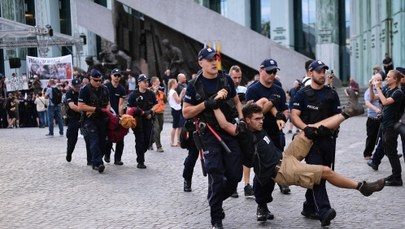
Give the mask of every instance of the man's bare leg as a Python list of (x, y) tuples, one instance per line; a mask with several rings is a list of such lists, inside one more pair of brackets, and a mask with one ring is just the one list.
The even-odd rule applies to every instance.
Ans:
[(366, 181), (361, 182), (357, 182), (342, 175), (332, 170), (328, 167), (327, 166), (323, 166), (322, 173), (322, 179), (326, 180), (333, 185), (337, 187), (349, 189), (355, 189), (360, 191), (364, 196), (368, 196), (372, 194), (374, 192), (381, 191), (384, 187), (385, 183), (384, 178), (378, 180), (374, 182), (367, 183)]

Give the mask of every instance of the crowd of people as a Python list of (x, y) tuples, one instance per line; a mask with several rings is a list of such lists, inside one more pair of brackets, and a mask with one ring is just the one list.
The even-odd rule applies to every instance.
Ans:
[[(198, 159), (202, 161), (203, 173), (208, 176), (208, 199), (212, 228), (223, 228), (222, 221), (225, 216), (223, 201), (229, 197), (238, 197), (237, 184), (243, 179), (245, 197), (254, 197), (257, 204), (256, 214), (258, 222), (274, 219), (274, 215), (267, 206), (273, 199), (272, 195), (276, 182), (283, 194), (290, 194), (290, 185), (298, 185), (307, 189), (301, 214), (306, 218), (319, 220), (322, 226), (328, 226), (337, 214), (331, 206), (325, 185), (326, 181), (338, 187), (357, 190), (365, 196), (381, 190), (386, 186), (402, 186), (401, 167), (397, 150), (397, 138), (399, 133), (393, 127), (399, 120), (404, 110), (405, 68), (389, 69), (386, 75), (386, 85), (382, 85), (381, 69), (374, 68), (373, 76), (364, 97), (367, 110), (367, 138), (363, 154), (369, 166), (377, 170), (382, 157), (386, 154), (392, 167), (392, 175), (373, 182), (362, 181), (358, 182), (334, 172), (336, 142), (340, 124), (347, 119), (364, 113), (364, 108), (358, 101), (360, 86), (352, 79), (345, 91), (350, 102), (342, 108), (339, 97), (333, 85), (334, 74), (322, 60), (308, 60), (305, 64), (305, 77), (296, 80), (290, 90), (284, 91), (277, 74), (280, 69), (275, 59), (265, 59), (258, 66), (258, 76), (251, 82), (242, 85), (242, 69), (235, 64), (226, 72), (218, 69), (218, 54), (213, 48), (202, 48), (198, 54), (198, 65), (202, 69), (187, 82), (187, 76), (181, 72), (174, 77), (168, 64), (164, 72), (169, 79), (144, 75), (134, 76), (129, 72), (114, 68), (106, 75), (94, 68), (84, 75), (78, 75), (69, 82), (59, 82), (51, 78), (44, 89), (35, 77), (30, 81), (30, 88), (23, 97), (21, 92), (8, 93), (6, 98), (2, 97), (1, 127), (8, 128), (27, 126), (48, 127), (47, 136), (54, 136), (54, 125), (57, 124), (61, 136), (67, 134), (66, 162), (71, 162), (79, 134), (83, 134), (86, 146), (87, 164), (100, 173), (105, 171), (105, 163), (110, 163), (112, 159), (111, 151), (114, 151), (114, 165), (123, 166), (122, 156), (124, 149), (125, 135), (130, 128), (135, 136), (135, 150), (138, 169), (146, 169), (145, 154), (148, 150), (165, 151), (160, 139), (163, 128), (165, 108), (170, 108), (173, 121), (170, 136), (170, 147), (181, 147), (189, 150), (183, 168), (184, 192), (191, 192), (194, 167)], [(118, 124), (116, 128), (110, 129), (111, 117), (125, 117), (133, 118), (133, 123), (130, 127)], [(289, 119), (290, 123), (287, 133), (296, 132), (292, 142), (286, 147), (285, 125)], [(122, 137), (114, 137), (111, 132), (123, 131)], [(3, 95), (4, 81), (0, 81)], [(255, 176), (251, 182), (252, 169)]]

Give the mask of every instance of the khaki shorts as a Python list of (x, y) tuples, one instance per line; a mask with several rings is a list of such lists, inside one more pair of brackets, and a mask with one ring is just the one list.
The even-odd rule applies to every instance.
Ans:
[(293, 185), (297, 185), (305, 188), (312, 189), (314, 184), (319, 184), (321, 179), (323, 167), (322, 165), (311, 165), (301, 162), (305, 157), (308, 153), (313, 143), (305, 140), (301, 136), (296, 136), (284, 152), (282, 162), (279, 171), (274, 179), (276, 183), (285, 186)]

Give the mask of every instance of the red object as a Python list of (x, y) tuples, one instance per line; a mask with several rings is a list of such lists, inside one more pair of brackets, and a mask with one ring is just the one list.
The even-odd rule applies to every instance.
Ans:
[(107, 131), (108, 140), (114, 143), (116, 143), (122, 141), (127, 133), (128, 133), (128, 129), (127, 129), (123, 127), (119, 124), (119, 117), (116, 115), (107, 110), (104, 110), (103, 108), (103, 112), (107, 114), (109, 118), (107, 126), (108, 132)]

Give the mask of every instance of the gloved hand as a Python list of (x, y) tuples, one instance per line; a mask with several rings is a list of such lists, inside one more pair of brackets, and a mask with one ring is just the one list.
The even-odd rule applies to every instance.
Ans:
[(101, 107), (97, 106), (94, 112), (97, 113), (101, 113)]
[(285, 122), (287, 122), (287, 119), (283, 112), (279, 112), (281, 111), (277, 112), (275, 117), (277, 120), (281, 120)]
[(244, 120), (240, 120), (240, 121), (237, 125), (236, 132), (237, 134), (242, 133), (246, 133), (248, 130), (246, 122)]
[(280, 96), (276, 94), (272, 94), (269, 98), (268, 100), (272, 102), (273, 104), (273, 106), (277, 106), (279, 104), (280, 100)]
[(151, 119), (153, 116), (154, 112), (152, 110), (148, 110), (143, 112), (143, 116), (147, 119)]
[(312, 140), (316, 139), (318, 136), (318, 129), (314, 127), (313, 127), (308, 126), (304, 128), (304, 132), (306, 137)]
[(328, 137), (333, 135), (333, 130), (330, 129), (322, 125), (318, 128), (318, 135), (321, 136)]
[(205, 100), (204, 102), (205, 108), (210, 110), (217, 109), (219, 108), (219, 104), (218, 101), (215, 100), (213, 96), (211, 96), (211, 97)]

